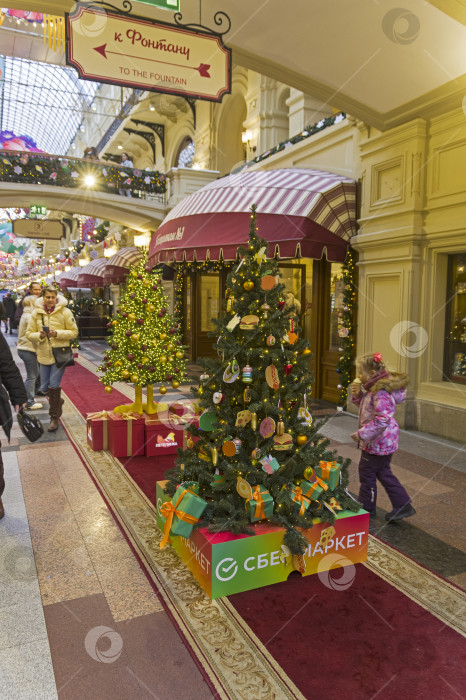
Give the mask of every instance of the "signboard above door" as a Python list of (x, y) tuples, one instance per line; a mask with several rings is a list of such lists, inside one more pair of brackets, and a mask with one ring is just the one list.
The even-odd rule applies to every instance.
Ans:
[(64, 236), (64, 226), (62, 222), (63, 221), (50, 219), (44, 220), (25, 219), (17, 219), (13, 221), (13, 232), (16, 236), (30, 238), (48, 240), (52, 239), (59, 240)]
[(81, 78), (147, 90), (218, 102), (231, 90), (231, 50), (224, 46), (220, 34), (160, 22), (95, 6), (89, 7), (78, 3), (74, 11), (66, 14), (66, 63), (76, 68)]

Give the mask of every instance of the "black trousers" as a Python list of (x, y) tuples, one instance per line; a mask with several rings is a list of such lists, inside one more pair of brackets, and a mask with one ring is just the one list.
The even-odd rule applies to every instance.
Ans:
[(0, 444), (0, 499), (5, 489), (4, 472), (4, 468), (2, 456), (1, 451), (1, 441)]

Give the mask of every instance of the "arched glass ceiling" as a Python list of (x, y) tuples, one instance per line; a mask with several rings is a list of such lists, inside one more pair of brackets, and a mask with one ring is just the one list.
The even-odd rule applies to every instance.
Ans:
[(11, 130), (17, 135), (27, 135), (35, 140), (39, 149), (52, 154), (62, 155), (67, 152), (83, 119), (84, 111), (90, 108), (100, 83), (79, 80), (73, 69), (19, 58), (5, 57), (5, 77), (1, 93), (1, 115), (0, 130)]

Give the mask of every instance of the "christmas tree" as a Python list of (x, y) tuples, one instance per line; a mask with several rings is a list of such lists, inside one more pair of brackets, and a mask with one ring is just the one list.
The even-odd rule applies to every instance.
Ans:
[[(164, 395), (167, 391), (166, 382), (170, 382), (175, 390), (186, 376), (186, 366), (185, 347), (182, 343), (179, 325), (167, 311), (167, 302), (159, 272), (152, 272), (145, 256), (142, 261), (130, 272), (116, 317), (108, 325), (111, 330), (110, 348), (104, 357), (104, 361), (98, 369), (105, 374), (100, 380), (105, 386), (105, 391), (111, 393), (113, 382), (120, 381), (135, 384), (135, 400), (133, 404), (118, 406), (114, 412), (157, 413), (157, 407), (153, 399), (153, 383), (162, 382), (158, 392)], [(147, 402), (143, 404), (142, 393), (142, 386), (147, 386)]]
[[(309, 368), (310, 350), (307, 341), (300, 336), (300, 326), (292, 300), (285, 301), (285, 286), (280, 283), (278, 263), (266, 257), (267, 242), (257, 236), (254, 207), (252, 213), (248, 248), (240, 248), (241, 261), (227, 278), (227, 297), (224, 317), (216, 321), (218, 332), (217, 348), (220, 359), (206, 360), (206, 371), (197, 390), (199, 405), (204, 411), (199, 420), (199, 430), (191, 425), (187, 449), (179, 452), (175, 472), (171, 475), (167, 490), (171, 496), (179, 483), (194, 482), (200, 497), (208, 502), (202, 518), (213, 532), (254, 533), (251, 522), (264, 518), (286, 529), (284, 543), (293, 554), (302, 554), (308, 545), (299, 528), (311, 528), (315, 518), (333, 523), (337, 509), (358, 510), (360, 506), (347, 492), (349, 460), (337, 462), (328, 450), (328, 441), (320, 436), (318, 430), (307, 407), (312, 381)], [(327, 467), (332, 472), (328, 482)]]

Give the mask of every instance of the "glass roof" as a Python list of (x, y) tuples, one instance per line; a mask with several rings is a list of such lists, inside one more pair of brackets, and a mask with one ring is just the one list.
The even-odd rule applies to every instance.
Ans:
[(39, 149), (51, 154), (62, 155), (67, 152), (83, 119), (84, 114), (91, 106), (100, 83), (79, 80), (75, 71), (71, 68), (5, 56), (5, 78), (1, 92), (0, 115), (0, 131), (11, 130), (18, 136), (27, 135), (34, 139)]

